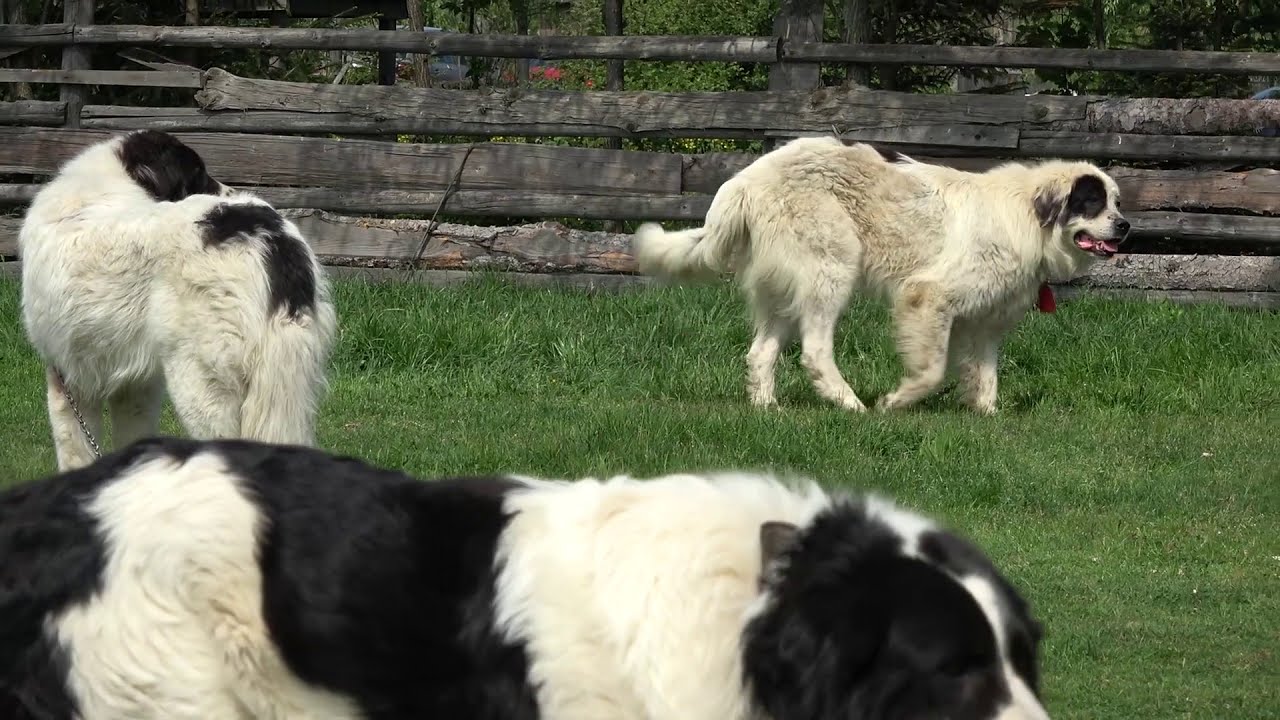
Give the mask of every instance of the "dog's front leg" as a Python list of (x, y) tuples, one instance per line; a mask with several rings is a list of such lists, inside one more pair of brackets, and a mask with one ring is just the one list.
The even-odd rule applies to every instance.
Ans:
[(880, 399), (876, 409), (883, 411), (905, 408), (935, 392), (941, 387), (946, 375), (950, 332), (953, 320), (942, 289), (933, 284), (920, 284), (904, 288), (893, 308), (898, 349), (906, 372), (897, 389)]

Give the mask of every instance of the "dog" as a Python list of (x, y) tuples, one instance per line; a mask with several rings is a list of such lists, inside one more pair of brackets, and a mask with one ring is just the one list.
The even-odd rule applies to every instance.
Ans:
[(830, 492), (811, 480), (731, 471), (564, 481), (517, 475), (422, 480), (312, 448), (248, 441), (150, 437), (87, 466), (11, 488), (0, 496), (0, 715), (15, 720), (120, 720), (472, 718), (478, 720), (814, 720), (952, 718), (975, 720), (1048, 720), (1039, 695), (1041, 626), (1018, 590), (973, 542), (879, 496)]
[(1096, 259), (1114, 254), (1131, 227), (1119, 210), (1119, 191), (1115, 181), (1091, 163), (1054, 161), (1031, 165), (1008, 163), (979, 174), (931, 164), (865, 144), (845, 145), (833, 136), (796, 139), (759, 158), (720, 187), (700, 228), (669, 233), (652, 221), (637, 228), (632, 244), (640, 272), (679, 281), (704, 279), (725, 272), (735, 273), (753, 308), (755, 335), (747, 355), (749, 394), (754, 405), (775, 404), (774, 374), (779, 353), (798, 336), (802, 346), (801, 360), (818, 394), (839, 407), (861, 412), (867, 408), (841, 375), (834, 359), (834, 331), (854, 292), (889, 301), (905, 375), (895, 390), (879, 399), (879, 410), (906, 408), (941, 388), (949, 368), (957, 372), (965, 404), (984, 415), (996, 412), (998, 353), (1003, 338), (1022, 318), (1039, 288), (1076, 277)]
[(48, 411), (60, 471), (85, 465), (98, 454), (105, 410), (110, 410), (112, 437), (117, 448), (155, 432), (166, 389), (184, 430), (197, 438), (244, 437), (287, 443), (313, 444), (316, 409), (326, 385), (325, 371), (338, 323), (325, 274), (297, 227), (262, 200), (213, 180), (199, 154), (167, 132), (143, 131), (120, 135), (88, 147), (64, 165), (33, 199), (20, 230), (22, 316), (26, 335), (45, 364)]

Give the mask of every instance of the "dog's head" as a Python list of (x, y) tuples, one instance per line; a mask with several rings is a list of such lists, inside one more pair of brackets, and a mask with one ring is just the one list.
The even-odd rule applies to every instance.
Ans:
[(175, 202), (194, 195), (209, 195), (228, 196), (235, 193), (233, 189), (215, 180), (209, 175), (202, 157), (194, 150), (170, 134), (160, 131), (146, 130), (130, 133), (122, 138), (116, 148), (116, 154), (130, 179), (145, 190), (156, 200)]
[(761, 528), (763, 602), (746, 629), (743, 666), (755, 702), (774, 720), (921, 720), (944, 717), (971, 720), (1049, 720), (1038, 696), (1040, 628), (1022, 597), (975, 545), (914, 515), (878, 500), (834, 506), (803, 528), (772, 521)]
[(1041, 166), (1045, 176), (1033, 198), (1033, 210), (1041, 227), (1051, 232), (1055, 241), (1065, 245), (1076, 252), (1098, 257), (1108, 257), (1116, 253), (1129, 232), (1130, 224), (1119, 210), (1119, 190), (1116, 182), (1100, 169), (1088, 163), (1054, 163)]

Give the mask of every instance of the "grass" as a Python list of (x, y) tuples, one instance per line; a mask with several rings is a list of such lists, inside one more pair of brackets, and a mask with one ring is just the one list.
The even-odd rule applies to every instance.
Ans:
[[(1055, 719), (1280, 718), (1280, 522), (1280, 314), (1086, 299), (1062, 306), (1056, 316), (1034, 315), (1009, 339), (1002, 369), (1001, 415), (983, 419), (964, 412), (947, 396), (903, 414), (854, 416), (818, 401), (791, 352), (781, 366), (778, 411), (756, 412), (745, 401), (742, 357), (748, 341), (743, 304), (730, 288), (670, 289), (615, 295), (533, 290), (482, 282), (453, 290), (340, 283), (337, 293), (343, 324), (320, 434), (324, 447), (426, 476), (495, 471), (571, 476), (742, 466), (801, 471), (834, 485), (881, 490), (959, 527), (982, 543), (1030, 597), (1048, 630), (1044, 648), (1046, 701)], [(45, 475), (53, 465), (44, 412), (42, 374), (20, 331), (15, 282), (0, 285), (0, 368), (9, 380), (0, 389), (0, 484)], [(852, 307), (838, 337), (838, 359), (855, 390), (868, 402), (892, 388), (899, 372), (881, 307)]]

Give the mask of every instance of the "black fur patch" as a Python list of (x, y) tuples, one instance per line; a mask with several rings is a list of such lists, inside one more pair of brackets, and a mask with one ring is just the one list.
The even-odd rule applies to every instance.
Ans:
[(118, 155), (128, 175), (158, 201), (178, 201), (193, 195), (204, 194), (217, 195), (220, 190), (218, 183), (208, 174), (203, 160), (199, 154), (170, 134), (153, 130), (130, 133), (118, 147)]
[(502, 508), (503, 497), (517, 483), (502, 477), (425, 481), (307, 448), (281, 448), (228, 440), (217, 445), (235, 472), (244, 476), (268, 522), (260, 547), (266, 622), (289, 667), (303, 679), (354, 698), (370, 720), (413, 718), (465, 718), (479, 720), (537, 720), (538, 711), (533, 690), (527, 680), (528, 663), (525, 647), (505, 641), (494, 627), (495, 552), (508, 518)]
[(837, 507), (819, 516), (792, 550), (782, 583), (774, 590), (775, 602), (749, 624), (744, 641), (744, 672), (754, 700), (775, 720), (891, 720), (899, 718), (949, 717), (958, 720), (986, 720), (1010, 699), (993, 632), (980, 606), (959, 583), (931, 563), (902, 556), (900, 538), (879, 521), (868, 519), (862, 506)]
[(199, 222), (204, 228), (204, 244), (206, 248), (255, 236), (263, 242), (265, 247), (264, 260), (270, 286), (270, 311), (275, 312), (283, 307), (292, 318), (314, 307), (316, 300), (316, 280), (305, 243), (286, 232), (283, 221), (278, 212), (269, 206), (238, 203), (225, 203), (214, 208)]
[(166, 441), (144, 441), (105, 457), (90, 466), (36, 482), (25, 483), (0, 493), (0, 718), (66, 720), (77, 716), (77, 707), (67, 688), (68, 661), (63, 649), (50, 640), (42, 627), (47, 619), (89, 599), (100, 590), (105, 562), (105, 551), (96, 521), (83, 510), (99, 490), (143, 457), (168, 449)]
[(1039, 646), (1043, 636), (1042, 626), (1032, 615), (1027, 602), (978, 547), (968, 540), (950, 532), (938, 531), (924, 534), (920, 539), (920, 552), (933, 562), (958, 576), (979, 575), (991, 582), (1000, 594), (1007, 621), (1009, 646), (1007, 650), (1015, 670), (1033, 692), (1039, 694)]
[(905, 162), (906, 156), (899, 152), (892, 149), (883, 147), (878, 145), (871, 145), (881, 156), (886, 162), (892, 163)]
[(1071, 191), (1067, 197), (1043, 193), (1036, 196), (1033, 201), (1035, 213), (1042, 227), (1065, 223), (1071, 217), (1095, 218), (1103, 213), (1107, 207), (1108, 193), (1104, 181), (1095, 175), (1089, 174), (1078, 177), (1073, 183)]
[(1081, 217), (1090, 219), (1098, 217), (1106, 210), (1108, 194), (1106, 186), (1101, 178), (1091, 174), (1078, 177), (1073, 184), (1071, 192), (1066, 201), (1066, 217)]

